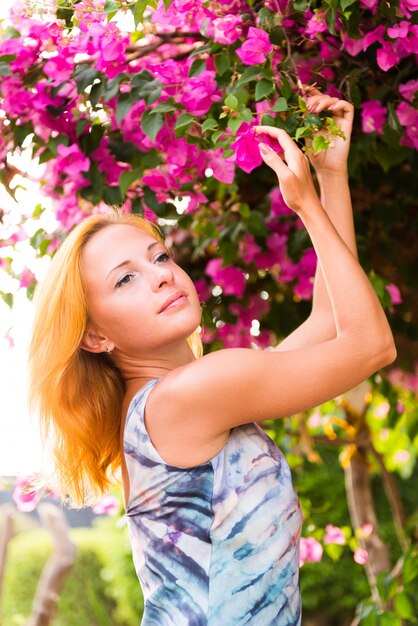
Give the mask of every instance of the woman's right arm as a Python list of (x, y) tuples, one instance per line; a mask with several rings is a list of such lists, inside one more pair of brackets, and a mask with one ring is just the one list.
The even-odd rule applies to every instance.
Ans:
[(285, 202), (303, 219), (317, 254), (332, 307), (336, 328), (336, 338), (302, 348), (286, 351), (258, 351), (243, 349), (228, 349), (212, 353), (190, 364), (176, 369), (163, 379), (159, 392), (158, 407), (170, 407), (160, 413), (154, 428), (175, 426), (176, 439), (184, 435), (190, 444), (208, 448), (232, 427), (246, 422), (278, 418), (308, 409), (329, 400), (354, 387), (377, 370), (395, 360), (396, 352), (391, 331), (376, 294), (356, 258), (339, 235), (320, 203), (313, 184), (307, 159), (284, 130), (266, 127), (265, 132), (277, 139), (284, 150), (284, 161), (270, 148), (262, 155), (264, 160), (277, 174)]

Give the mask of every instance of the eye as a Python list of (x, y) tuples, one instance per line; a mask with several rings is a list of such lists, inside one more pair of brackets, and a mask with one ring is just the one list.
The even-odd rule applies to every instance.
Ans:
[(132, 279), (134, 275), (130, 273), (127, 273), (118, 280), (115, 286), (117, 288), (119, 288), (129, 283)]
[(164, 263), (168, 261), (173, 258), (173, 253), (170, 251), (172, 250), (166, 250), (166, 251), (159, 254), (157, 256), (155, 259), (155, 262), (158, 263)]

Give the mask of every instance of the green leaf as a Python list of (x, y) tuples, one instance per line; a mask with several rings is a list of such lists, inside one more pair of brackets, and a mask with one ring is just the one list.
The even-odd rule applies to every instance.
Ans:
[(148, 0), (137, 0), (134, 11), (134, 20), (135, 26), (136, 28), (142, 19), (145, 10), (148, 4)]
[(314, 151), (314, 154), (318, 154), (320, 152), (328, 149), (330, 145), (330, 143), (328, 139), (322, 135), (316, 135), (313, 140), (312, 142), (312, 146)]
[(88, 121), (85, 117), (77, 122), (75, 128), (77, 137), (81, 135), (85, 129), (88, 124)]
[(302, 138), (312, 138), (313, 134), (312, 128), (308, 127), (301, 127), (296, 130), (295, 138), (297, 142), (298, 141)]
[(413, 581), (418, 575), (418, 561), (417, 554), (408, 553), (405, 557), (403, 572), (404, 583), (407, 584)]
[(176, 131), (188, 128), (194, 119), (193, 116), (188, 113), (182, 113), (178, 118), (175, 125), (175, 129)]
[(232, 94), (231, 94), (227, 96), (224, 102), (225, 106), (233, 110), (236, 110), (238, 106), (238, 101), (237, 97)]
[(126, 192), (132, 183), (137, 180), (142, 176), (143, 170), (142, 168), (138, 168), (130, 171), (125, 171), (120, 175), (118, 183), (121, 195), (124, 196)]
[(118, 4), (113, 0), (106, 0), (103, 10), (106, 13), (116, 13), (119, 9)]
[(337, 34), (335, 29), (336, 15), (336, 11), (333, 7), (327, 11), (326, 16), (326, 24), (330, 33), (336, 36)]
[(92, 86), (89, 97), (90, 103), (94, 108), (97, 104), (100, 98), (103, 94), (104, 88), (104, 84), (101, 80), (101, 82), (96, 83)]
[(237, 244), (227, 239), (223, 239), (222, 241), (219, 241), (219, 251), (223, 261), (223, 265), (230, 265), (236, 263), (238, 247)]
[(0, 64), (0, 76), (8, 76), (12, 74), (11, 70), (8, 63), (2, 62)]
[(177, 105), (168, 101), (159, 104), (152, 108), (152, 112), (157, 113), (157, 112), (164, 113), (173, 112), (177, 110)]
[(394, 604), (395, 610), (398, 616), (404, 619), (407, 619), (416, 622), (415, 617), (415, 611), (413, 603), (409, 595), (406, 591), (401, 591), (395, 598)]
[(99, 72), (95, 68), (91, 67), (87, 64), (77, 65), (74, 75), (74, 79), (76, 83), (78, 93), (84, 92), (87, 87), (91, 85), (98, 76)]
[(306, 113), (307, 109), (307, 104), (305, 100), (301, 97), (299, 95), (298, 100), (298, 105), (300, 109), (303, 113)]
[(16, 54), (3, 54), (5, 55), (0, 55), (0, 62), (3, 63), (9, 63), (15, 60), (16, 60)]
[(249, 124), (252, 122), (253, 117), (253, 113), (250, 108), (245, 107), (241, 110), (241, 107), (240, 109), (240, 114), (244, 121)]
[(123, 203), (123, 198), (120, 190), (118, 186), (104, 186), (103, 191), (103, 201), (109, 206), (119, 206)]
[(148, 187), (144, 187), (144, 196), (143, 196), (146, 206), (155, 211), (159, 208), (159, 204), (155, 193)]
[(0, 296), (7, 305), (11, 308), (13, 307), (13, 303), (14, 297), (12, 293), (7, 293), (0, 291)]
[(356, 0), (340, 0), (340, 5), (343, 12), (346, 11), (347, 8), (356, 2)]
[(259, 101), (265, 98), (274, 90), (274, 83), (264, 78), (256, 83), (255, 94), (255, 101)]
[(230, 68), (230, 62), (229, 58), (225, 53), (221, 53), (221, 54), (215, 56), (215, 66), (218, 74), (221, 76)]
[(120, 125), (122, 120), (129, 111), (135, 102), (137, 98), (133, 98), (131, 94), (126, 94), (122, 93), (119, 97), (116, 109), (116, 118), (119, 125)]
[(275, 112), (284, 112), (288, 110), (288, 106), (287, 101), (284, 97), (280, 96), (272, 106), (272, 110)]
[(214, 119), (212, 118), (208, 118), (203, 122), (202, 127), (202, 132), (206, 132), (206, 131), (215, 129), (219, 127), (219, 123)]
[(105, 85), (104, 90), (103, 96), (106, 101), (111, 99), (117, 95), (119, 91), (120, 84), (126, 76), (123, 72), (116, 77), (110, 81)]
[(259, 75), (262, 70), (262, 66), (257, 65), (259, 66), (251, 66), (246, 68), (239, 79), (236, 84), (238, 85), (242, 85), (256, 79), (257, 75)]
[(203, 71), (206, 69), (206, 62), (204, 59), (198, 58), (196, 59), (195, 59), (190, 67), (188, 76), (190, 77), (197, 76)]
[(216, 144), (218, 140), (224, 133), (224, 131), (222, 130), (220, 130), (213, 133), (211, 139), (213, 144)]
[(243, 122), (243, 121), (240, 117), (234, 118), (230, 117), (228, 121), (228, 127), (234, 135), (236, 134)]
[(141, 119), (141, 127), (144, 132), (147, 136), (154, 141), (159, 131), (162, 127), (164, 123), (164, 116), (160, 113), (156, 113), (152, 111), (145, 111)]

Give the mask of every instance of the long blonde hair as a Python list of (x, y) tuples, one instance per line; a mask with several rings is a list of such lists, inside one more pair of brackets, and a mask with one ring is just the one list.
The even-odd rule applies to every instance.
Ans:
[[(112, 224), (125, 224), (134, 226), (162, 242), (163, 237), (156, 225), (137, 215), (114, 212), (89, 216), (73, 229), (55, 254), (45, 278), (37, 287), (35, 295), (35, 315), (29, 354), (30, 377), (29, 392), (30, 407), (38, 413), (45, 443), (51, 448), (54, 466), (54, 487), (60, 497), (69, 499), (73, 506), (83, 506), (94, 503), (114, 483), (116, 470), (120, 467), (122, 452), (120, 448), (121, 409), (124, 393), (124, 384), (120, 373), (106, 354), (95, 354), (81, 349), (81, 343), (87, 327), (88, 313), (81, 272), (81, 254), (85, 245), (96, 232)], [(203, 353), (199, 332), (195, 331), (188, 340), (197, 359)]]

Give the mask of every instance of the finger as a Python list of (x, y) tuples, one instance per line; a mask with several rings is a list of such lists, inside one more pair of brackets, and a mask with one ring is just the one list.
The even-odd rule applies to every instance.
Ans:
[(349, 118), (354, 116), (354, 106), (350, 103), (346, 101), (342, 100), (338, 100), (338, 101), (330, 106), (329, 109), (333, 114), (341, 115), (340, 116)]
[(275, 139), (278, 143), (280, 148), (284, 153), (284, 159), (287, 164), (293, 164), (300, 154), (302, 154), (296, 144), (284, 129), (282, 129), (270, 126), (255, 126), (253, 128), (256, 134), (264, 134)]
[(321, 94), (320, 96), (315, 96), (307, 100), (307, 110), (311, 113), (319, 113), (330, 108), (330, 107), (338, 102), (338, 99), (330, 96), (325, 96)]
[(304, 93), (307, 97), (314, 96), (322, 95), (321, 91), (320, 91), (316, 85), (307, 85), (305, 84), (301, 86)]
[[(282, 175), (285, 171), (298, 171), (302, 159), (306, 158), (293, 140), (284, 129), (267, 126), (256, 126), (254, 128), (257, 134), (265, 134), (276, 139), (280, 145), (284, 153), (281, 162), (284, 166), (283, 159), (287, 165), (284, 169), (279, 170), (274, 168), (280, 179), (280, 171)], [(265, 155), (261, 153), (263, 160)], [(276, 154), (274, 150), (272, 150), (273, 154)], [(272, 167), (269, 162), (268, 164)]]
[(270, 167), (274, 170), (280, 180), (289, 171), (287, 166), (284, 162), (282, 158), (271, 148), (267, 145), (261, 142), (259, 145), (260, 154), (264, 162)]
[(290, 149), (294, 148), (297, 152), (299, 150), (295, 143), (284, 129), (277, 128), (272, 126), (257, 125), (253, 127), (253, 129), (257, 135), (265, 134), (274, 139), (278, 142), (280, 147), (286, 152), (286, 148)]

